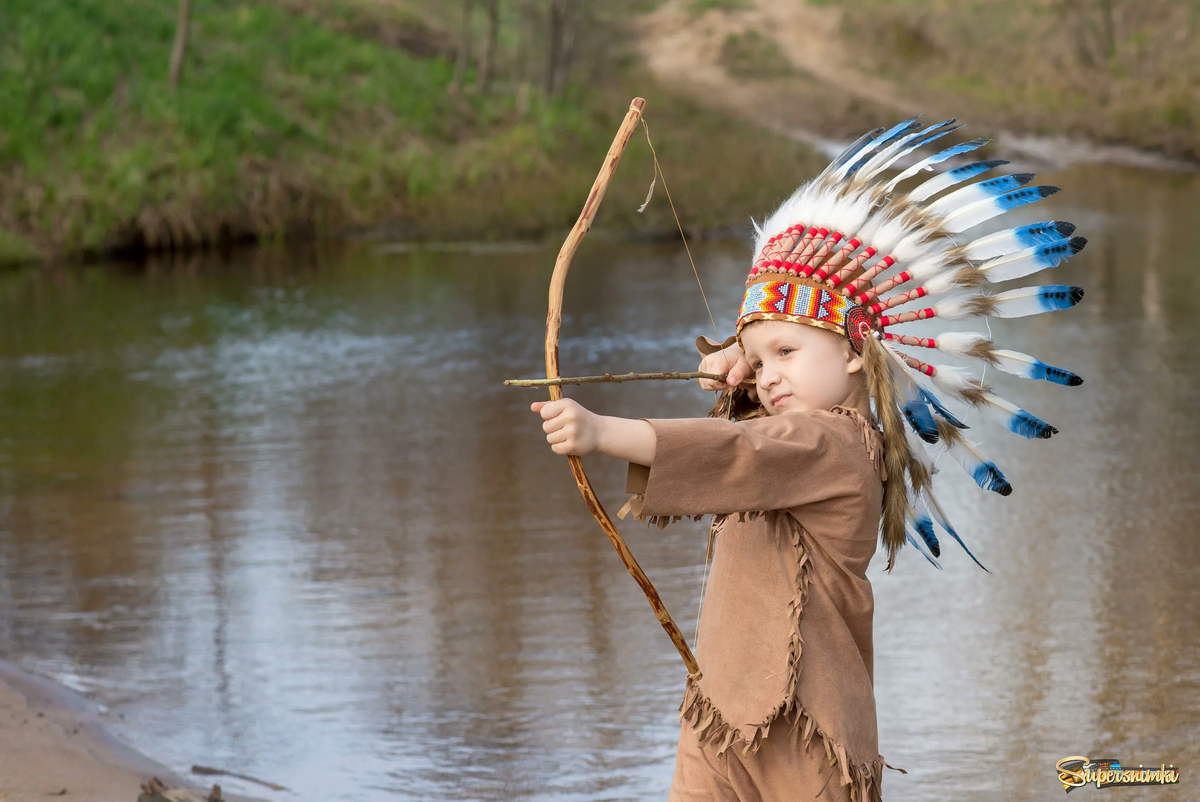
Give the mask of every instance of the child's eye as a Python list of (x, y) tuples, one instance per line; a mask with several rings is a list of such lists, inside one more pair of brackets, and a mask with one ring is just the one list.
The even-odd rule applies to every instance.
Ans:
[(762, 369), (762, 362), (760, 361), (756, 361), (752, 366), (752, 368), (756, 371), (758, 371)]
[(780, 355), (786, 355), (794, 351), (795, 349), (788, 347), (784, 347), (780, 349)]

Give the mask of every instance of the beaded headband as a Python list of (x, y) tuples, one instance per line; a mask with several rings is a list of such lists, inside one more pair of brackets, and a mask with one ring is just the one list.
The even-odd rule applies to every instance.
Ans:
[(744, 296), (736, 327), (740, 343), (740, 334), (745, 325), (755, 320), (778, 320), (809, 325), (846, 336), (856, 354), (861, 355), (863, 338), (871, 333), (871, 322), (867, 312), (848, 298), (833, 291), (828, 285), (805, 277), (780, 273), (763, 272), (752, 277)]

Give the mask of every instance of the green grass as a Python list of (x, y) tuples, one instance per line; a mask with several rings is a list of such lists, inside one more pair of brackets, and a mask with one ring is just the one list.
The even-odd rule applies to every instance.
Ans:
[[(0, 9), (0, 146), (0, 262), (143, 245), (152, 248), (187, 246), (246, 236), (263, 238), (336, 234), (354, 227), (388, 223), (421, 237), (463, 236), (491, 238), (537, 235), (570, 225), (632, 95), (646, 94), (650, 121), (689, 225), (701, 228), (740, 222), (791, 189), (803, 173), (779, 177), (778, 162), (803, 163), (804, 149), (767, 134), (738, 135), (727, 118), (671, 97), (635, 71), (615, 71), (603, 85), (570, 90), (556, 100), (535, 99), (521, 118), (512, 93), (450, 95), (453, 66), (445, 56), (409, 56), (384, 34), (417, 19), (402, 7), (332, 1), (319, 6), (214, 0), (193, 4), (191, 38), (180, 87), (172, 93), (166, 82), (175, 25), (175, 3), (162, 0), (6, 0)], [(637, 207), (653, 172), (643, 145), (631, 147), (631, 183), (613, 191)], [(658, 202), (642, 217), (624, 211), (605, 215), (608, 225), (647, 229), (674, 226)]]

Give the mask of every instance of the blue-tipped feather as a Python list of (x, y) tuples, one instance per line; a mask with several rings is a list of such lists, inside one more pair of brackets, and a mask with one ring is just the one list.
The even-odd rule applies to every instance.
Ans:
[(996, 159), (977, 162), (946, 171), (926, 181), (915, 188), (909, 194), (910, 199), (914, 201), (923, 201), (948, 188), (975, 177), (999, 166), (1009, 164), (1008, 160)]
[(968, 259), (975, 261), (982, 261), (1039, 245), (1068, 238), (1072, 235), (1076, 228), (1073, 223), (1052, 220), (1017, 227), (987, 235), (971, 242), (965, 248), (965, 254)]
[(989, 284), (1021, 278), (1042, 270), (1055, 267), (1079, 252), (1086, 246), (1087, 240), (1083, 237), (1073, 237), (1069, 239), (1060, 239), (1013, 252), (988, 261), (978, 267)]
[(871, 142), (869, 147), (864, 149), (852, 162), (848, 162), (846, 167), (841, 172), (842, 177), (849, 176), (866, 164), (868, 160), (901, 136), (903, 136), (919, 126), (918, 120), (921, 115), (917, 115), (892, 127)]
[(1059, 431), (1055, 427), (1039, 419), (1035, 416), (1022, 409), (1010, 417), (1007, 425), (1010, 431), (1021, 435), (1029, 439), (1048, 439)]
[(913, 528), (924, 542), (933, 556), (937, 557), (941, 556), (941, 552), (940, 545), (936, 536), (932, 519), (926, 514), (919, 513), (914, 517), (913, 524)]
[(921, 131), (910, 133), (873, 157), (864, 167), (861, 177), (865, 179), (870, 178), (891, 167), (895, 162), (915, 150), (963, 126), (957, 124), (957, 119), (951, 119), (928, 127)]
[(998, 467), (964, 439), (960, 437), (942, 437), (948, 452), (963, 468), (981, 488), (1006, 496), (1012, 494), (1012, 487)]
[(930, 204), (928, 208), (932, 211), (953, 217), (955, 212), (986, 200), (1003, 197), (1012, 190), (1022, 187), (1036, 176), (1032, 173), (1022, 173), (1001, 176), (967, 186), (949, 194)]
[(938, 570), (943, 570), (938, 561), (928, 554), (918, 541), (913, 535), (911, 530), (906, 527), (906, 539), (926, 560)]
[(901, 355), (889, 344), (884, 349), (892, 357), (888, 365), (903, 400), (901, 406), (904, 416), (912, 430), (924, 441), (932, 444), (938, 442), (939, 436), (937, 426), (922, 395), (922, 389), (914, 378), (909, 367), (905, 364)]
[(939, 416), (958, 429), (968, 429), (969, 427), (964, 422), (959, 419), (934, 395), (923, 388), (919, 387), (918, 390), (924, 400), (932, 407)]
[(931, 489), (926, 488), (924, 492), (924, 499), (927, 503), (927, 509), (940, 526), (955, 540), (978, 566), (986, 572), (991, 573), (973, 554), (966, 546), (964, 542), (951, 525)]
[(1030, 439), (1047, 439), (1059, 432), (1056, 428), (1017, 406), (993, 394), (985, 392), (975, 402), (977, 408), (994, 422), (1006, 428), (1010, 431)]
[(1071, 308), (1084, 298), (1084, 290), (1079, 287), (1067, 285), (1046, 285), (1040, 286), (1025, 287), (991, 296), (992, 309), (988, 314), (997, 317), (1012, 318)]
[(958, 155), (972, 151), (992, 141), (988, 139), (977, 139), (958, 144), (932, 155), (908, 168), (889, 182), (887, 187), (889, 191), (901, 182), (923, 170), (930, 170), (933, 166)]
[(992, 355), (996, 364), (1001, 370), (1020, 377), (1037, 380), (1044, 380), (1067, 386), (1077, 386), (1083, 383), (1083, 379), (1069, 370), (1050, 365), (1032, 356), (1018, 352), (1006, 350), (993, 350)]
[(1035, 186), (1017, 189), (994, 198), (988, 198), (950, 212), (943, 224), (946, 229), (952, 233), (959, 233), (1015, 208), (1035, 202), (1058, 192), (1060, 188), (1051, 186)]
[(918, 397), (906, 400), (903, 409), (903, 413), (912, 430), (925, 442), (932, 444), (938, 442), (938, 431), (933, 417), (924, 401)]
[(824, 172), (827, 173), (835, 170), (844, 165), (858, 154), (866, 147), (880, 134), (886, 129), (882, 127), (879, 127), (862, 135), (850, 145), (837, 157), (831, 162)]

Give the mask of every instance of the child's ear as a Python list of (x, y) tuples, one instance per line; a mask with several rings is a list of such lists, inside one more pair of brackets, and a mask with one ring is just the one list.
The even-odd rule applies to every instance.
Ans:
[(846, 357), (847, 355), (846, 369), (847, 373), (851, 375), (862, 372), (864, 364), (862, 356), (855, 354), (847, 341), (846, 346)]

